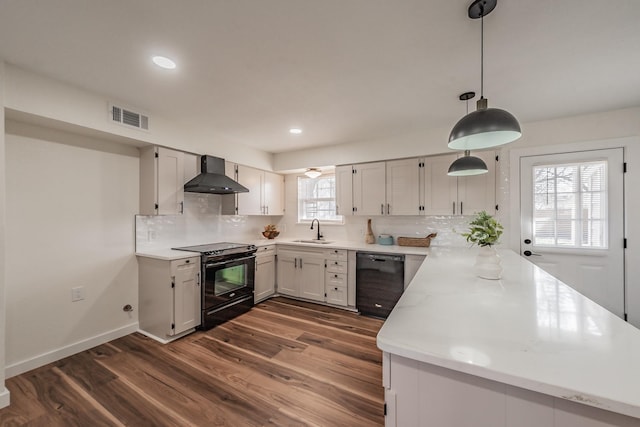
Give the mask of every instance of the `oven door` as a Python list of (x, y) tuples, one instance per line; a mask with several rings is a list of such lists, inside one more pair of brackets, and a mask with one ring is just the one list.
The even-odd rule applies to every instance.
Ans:
[(204, 281), (202, 289), (203, 294), (202, 301), (202, 306), (203, 310), (218, 307), (253, 294), (254, 288), (255, 255), (245, 257), (225, 260), (208, 261), (203, 264), (203, 275)]

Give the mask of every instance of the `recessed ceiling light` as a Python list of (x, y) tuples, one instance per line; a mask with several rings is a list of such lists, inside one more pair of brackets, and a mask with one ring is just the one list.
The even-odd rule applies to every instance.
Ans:
[(162, 56), (155, 56), (151, 59), (156, 65), (162, 68), (169, 69), (175, 69), (176, 67), (176, 63), (172, 60), (166, 57)]
[(293, 128), (289, 129), (289, 131), (291, 134), (300, 134), (302, 133), (302, 129), (298, 128)]

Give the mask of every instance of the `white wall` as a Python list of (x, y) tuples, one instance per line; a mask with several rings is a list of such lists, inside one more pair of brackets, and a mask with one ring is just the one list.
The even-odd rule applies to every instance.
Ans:
[[(4, 109), (0, 107), (0, 409), (9, 405), (9, 393), (5, 386), (5, 340), (6, 318), (5, 301), (6, 269), (5, 251), (6, 243), (6, 192), (5, 153), (6, 149), (4, 128), (5, 124)], [(0, 105), (3, 105), (4, 93), (5, 71), (5, 66), (4, 62), (0, 61)]]
[[(137, 329), (137, 312), (125, 313), (122, 308), (127, 303), (137, 309), (137, 264), (134, 252), (133, 218), (138, 209), (139, 156), (137, 148), (100, 140), (95, 140), (58, 131), (8, 121), (6, 128), (7, 223), (6, 242), (6, 353), (7, 375), (11, 376), (128, 333)], [(84, 287), (85, 300), (71, 303), (71, 287)]]
[[(12, 112), (18, 112), (70, 124), (93, 131), (99, 131), (118, 136), (164, 146), (198, 154), (208, 154), (262, 169), (271, 170), (273, 158), (271, 154), (226, 139), (221, 135), (215, 133), (208, 123), (203, 123), (200, 128), (186, 127), (160, 116), (151, 111), (142, 111), (150, 116), (149, 132), (134, 129), (111, 122), (108, 118), (108, 102), (120, 102), (103, 95), (90, 92), (7, 64), (7, 88), (4, 106)], [(139, 112), (139, 106), (126, 104), (120, 104)]]

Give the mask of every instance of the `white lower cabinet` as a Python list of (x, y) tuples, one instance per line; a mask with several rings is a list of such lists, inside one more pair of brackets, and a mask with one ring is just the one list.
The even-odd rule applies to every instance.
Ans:
[(303, 298), (316, 301), (324, 301), (324, 276), (325, 272), (324, 263), (324, 254), (322, 250), (306, 250), (306, 248), (284, 248), (282, 249), (278, 248), (277, 277), (278, 293), (284, 295)]
[(163, 342), (167, 342), (184, 335), (200, 325), (201, 319), (201, 304), (200, 257), (194, 257), (170, 261), (144, 257), (138, 257), (139, 269), (139, 324), (141, 331)]
[(328, 303), (333, 305), (348, 306), (349, 282), (347, 254), (347, 250), (292, 247), (279, 247), (277, 251), (277, 288), (278, 294), (301, 298), (308, 300)]
[(392, 354), (383, 351), (383, 382), (386, 408), (385, 427), (418, 427), (427, 426), (450, 427), (482, 426), (501, 427), (624, 427), (638, 426), (638, 419), (592, 406), (583, 405), (574, 395), (568, 400), (517, 387), (496, 381)]
[(275, 293), (276, 273), (276, 252), (275, 245), (271, 245), (269, 246), (259, 247), (256, 254), (255, 273), (255, 278), (254, 301), (256, 303), (265, 299), (271, 296)]

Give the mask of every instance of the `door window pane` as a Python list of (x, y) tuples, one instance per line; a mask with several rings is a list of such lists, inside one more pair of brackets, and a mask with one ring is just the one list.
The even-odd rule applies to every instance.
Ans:
[(607, 248), (607, 161), (602, 161), (591, 162), (534, 166), (533, 171), (533, 215), (532, 215), (534, 235), (533, 244), (539, 246), (571, 248)]

